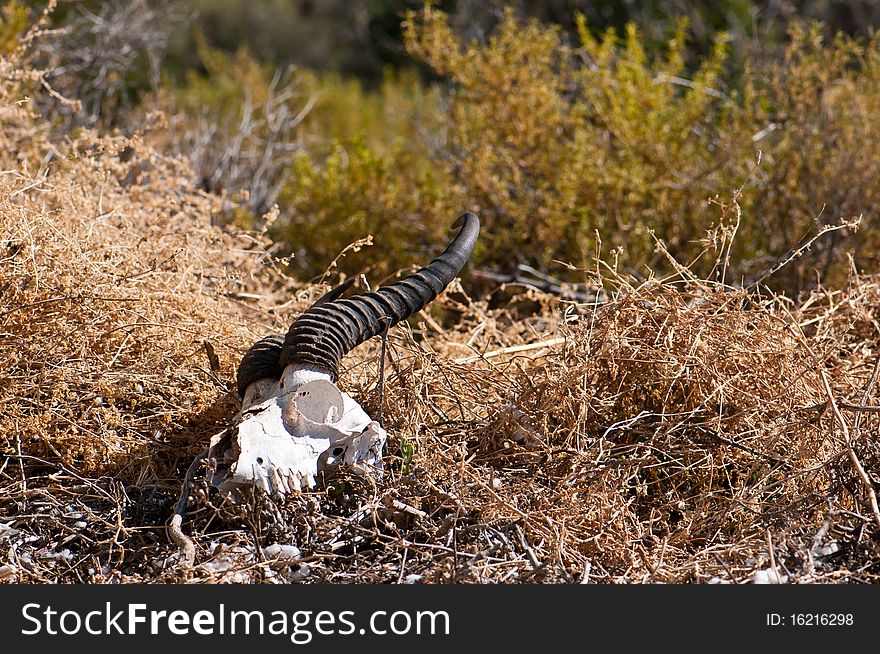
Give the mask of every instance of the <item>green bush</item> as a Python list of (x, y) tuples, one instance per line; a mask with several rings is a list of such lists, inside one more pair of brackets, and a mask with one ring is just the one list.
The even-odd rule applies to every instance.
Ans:
[(13, 52), (18, 46), (21, 36), (25, 33), (31, 22), (30, 14), (27, 7), (15, 0), (6, 0), (0, 7), (0, 55), (5, 55)]
[[(300, 158), (283, 199), (292, 216), (288, 236), (305, 269), (316, 275), (348, 242), (373, 234), (375, 259), (389, 270), (413, 263), (412, 244), (431, 246), (454, 215), (467, 208), (478, 211), (486, 224), (476, 264), (510, 271), (519, 262), (565, 274), (555, 261), (591, 268), (600, 237), (605, 256), (613, 248), (623, 269), (641, 275), (669, 272), (670, 263), (654, 241), (659, 238), (680, 262), (691, 263), (696, 274), (709, 275), (717, 265), (718, 232), (736, 233), (727, 280), (750, 282), (821, 227), (860, 215), (864, 230), (826, 234), (795, 263), (773, 278), (778, 287), (797, 290), (821, 277), (827, 282), (839, 277), (849, 264), (845, 254), (854, 254), (857, 265), (876, 267), (877, 240), (872, 229), (878, 207), (876, 142), (880, 135), (877, 39), (865, 43), (843, 36), (824, 44), (819, 26), (792, 28), (784, 60), (770, 66), (748, 61), (744, 73), (735, 74), (727, 59), (727, 39), (720, 37), (710, 55), (690, 69), (686, 63), (688, 30), (683, 22), (664, 48), (647, 50), (636, 27), (595, 35), (582, 17), (578, 19), (579, 43), (571, 46), (555, 26), (520, 20), (511, 10), (485, 42), (463, 42), (442, 12), (430, 6), (409, 14), (404, 27), (408, 52), (447, 82), (443, 103), (424, 93), (408, 109), (439, 113), (416, 130), (401, 128), (405, 138), (391, 139), (370, 118), (400, 87), (387, 83), (379, 101), (354, 103), (344, 114), (355, 119), (343, 135), (331, 128), (336, 144), (328, 157)], [(394, 118), (406, 126), (407, 112), (397, 112)]]
[(369, 269), (376, 280), (429, 258), (447, 240), (450, 221), (465, 209), (479, 212), (485, 224), (474, 265), (510, 272), (523, 262), (561, 277), (583, 277), (573, 269), (593, 268), (597, 250), (637, 277), (674, 269), (657, 240), (680, 262), (692, 264), (696, 275), (716, 274), (722, 245), (731, 255), (726, 281), (750, 283), (808, 237), (841, 220), (861, 216), (861, 230), (826, 233), (803, 256), (768, 281), (790, 291), (843, 279), (852, 255), (858, 267), (875, 270), (880, 246), (873, 227), (878, 215), (877, 148), (880, 137), (880, 46), (840, 35), (828, 43), (819, 24), (791, 27), (783, 58), (770, 62), (740, 50), (732, 62), (729, 41), (722, 33), (706, 56), (695, 59), (686, 22), (681, 21), (662, 46), (634, 26), (597, 33), (578, 15), (575, 41), (558, 26), (520, 18), (510, 9), (486, 38), (468, 41), (455, 31), (448, 16), (429, 4), (407, 15), (403, 28), (406, 49), (414, 63), (428, 67), (439, 82), (427, 83), (414, 71), (388, 71), (378, 88), (366, 91), (358, 81), (299, 68), (279, 74), (243, 49), (229, 54), (196, 37), (199, 66), (181, 78), (166, 77), (159, 104), (172, 117), (167, 146), (192, 158), (203, 186), (239, 199), (233, 218), (254, 225), (273, 203), (280, 205), (272, 236), (288, 244), (293, 272), (304, 278), (319, 276), (349, 244), (373, 236), (369, 256), (344, 256), (338, 266), (350, 274)]
[[(351, 243), (372, 235), (374, 246), (369, 255), (369, 270), (379, 279), (437, 253), (437, 245), (447, 238), (446, 232), (458, 209), (452, 209), (447, 195), (454, 181), (445, 166), (437, 165), (431, 143), (441, 129), (442, 113), (439, 91), (428, 89), (411, 73), (396, 74), (387, 73), (380, 92), (366, 92), (359, 83), (330, 76), (308, 78), (317, 102), (303, 125), (303, 134), (309, 146), (295, 161), (279, 201), (286, 219), (281, 221), (274, 237), (288, 242), (294, 254), (292, 268), (308, 277), (324, 273), (331, 261)], [(367, 270), (363, 258), (346, 258), (339, 261), (339, 268), (351, 274)]]
[(447, 119), (448, 149), (462, 193), (478, 206), (488, 228), (487, 264), (498, 265), (519, 261), (544, 267), (559, 259), (577, 266), (588, 266), (595, 251), (596, 230), (610, 247), (622, 247), (625, 260), (634, 266), (652, 258), (652, 229), (677, 253), (707, 225), (706, 197), (744, 178), (748, 159), (730, 134), (736, 129), (737, 111), (725, 105), (724, 94), (716, 90), (726, 54), (723, 41), (684, 85), (685, 29), (679, 29), (660, 58), (648, 58), (634, 26), (620, 39), (611, 31), (596, 39), (580, 20), (581, 47), (571, 49), (560, 40), (558, 29), (532, 21), (522, 25), (510, 11), (496, 34), (482, 47), (457, 41), (440, 12), (429, 9), (407, 20), (409, 50), (455, 83)]
[(880, 206), (880, 159), (877, 154), (880, 143), (880, 42), (876, 36), (865, 43), (840, 34), (830, 43), (824, 43), (819, 25), (793, 29), (784, 61), (775, 64), (766, 76), (753, 75), (750, 81), (755, 90), (751, 101), (754, 133), (771, 131), (754, 145), (764, 151), (764, 162), (757, 172), (750, 200), (745, 242), (758, 255), (777, 255), (809, 233), (845, 218), (863, 216), (858, 234), (836, 232), (821, 238), (806, 256), (777, 280), (789, 289), (815, 284), (817, 273), (826, 282), (839, 281), (849, 264), (846, 255), (852, 255), (859, 269), (877, 272), (880, 244), (877, 229)]

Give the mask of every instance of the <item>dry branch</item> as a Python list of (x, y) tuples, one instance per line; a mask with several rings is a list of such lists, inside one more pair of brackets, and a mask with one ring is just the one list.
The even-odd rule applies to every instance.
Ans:
[(824, 370), (820, 371), (823, 385), (835, 417), (843, 432), (849, 457), (868, 495), (875, 522), (880, 530), (880, 508), (872, 482), (859, 459), (853, 447), (852, 441), (847, 423), (840, 411), (831, 389), (827, 374)]

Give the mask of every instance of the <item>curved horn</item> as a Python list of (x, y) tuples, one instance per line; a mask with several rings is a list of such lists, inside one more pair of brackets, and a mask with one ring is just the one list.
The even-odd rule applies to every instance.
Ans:
[(244, 355), (238, 367), (236, 380), (239, 397), (244, 398), (246, 389), (254, 382), (265, 379), (279, 380), (282, 370), (279, 359), (284, 340), (284, 335), (273, 333), (262, 338), (252, 345)]
[(457, 275), (470, 257), (479, 233), (480, 226), (478, 216), (468, 211), (455, 221), (452, 228), (461, 227), (460, 231), (444, 252), (423, 268), (399, 281), (372, 292), (365, 293), (310, 308), (295, 321), (288, 332), (283, 345), (280, 361), (282, 370), (291, 363), (315, 367), (329, 373), (332, 380), (336, 381), (340, 362), (343, 356), (359, 344), (412, 315), (432, 301)]
[[(264, 337), (252, 345), (242, 358), (237, 371), (236, 381), (239, 397), (244, 398), (246, 390), (251, 384), (262, 379), (271, 379), (275, 381), (280, 379), (283, 368), (280, 362), (280, 357), (285, 338), (283, 334), (272, 333)], [(337, 300), (355, 281), (354, 276), (330, 290), (313, 303), (312, 307), (320, 306)]]

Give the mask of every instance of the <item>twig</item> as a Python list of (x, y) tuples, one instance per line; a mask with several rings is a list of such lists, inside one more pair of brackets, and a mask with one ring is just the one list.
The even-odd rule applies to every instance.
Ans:
[(791, 470), (791, 465), (783, 459), (770, 455), (730, 438), (725, 437), (716, 431), (705, 427), (697, 427), (697, 429), (704, 431), (712, 437), (725, 444), (742, 450), (765, 460), (781, 466), (785, 470)]
[(770, 562), (770, 566), (774, 574), (774, 583), (781, 583), (781, 577), (777, 568), (771, 532), (767, 529), (767, 542)]
[(813, 574), (815, 566), (816, 551), (826, 537), (831, 526), (834, 513), (833, 506), (829, 500), (829, 510), (823, 522), (822, 526), (813, 537), (810, 545), (807, 549), (806, 565), (808, 573)]
[(210, 453), (207, 447), (202, 453), (193, 460), (187, 471), (179, 498), (168, 531), (170, 539), (182, 550), (184, 567), (193, 568), (196, 553), (193, 541), (182, 532), (182, 521), (186, 508), (189, 489), (199, 464)]
[(157, 263), (154, 262), (149, 268), (142, 271), (121, 276), (115, 282), (119, 284), (124, 281), (132, 280), (149, 274), (156, 271), (161, 267), (170, 262), (181, 253), (184, 252), (184, 248), (177, 248), (173, 253), (163, 260)]
[(534, 570), (536, 570), (541, 567), (541, 563), (531, 546), (529, 545), (524, 533), (519, 524), (515, 524), (515, 529), (520, 542), (527, 554)]
[(862, 396), (861, 405), (846, 407), (859, 411), (854, 420), (854, 429), (859, 429), (862, 412), (880, 412), (880, 407), (874, 406), (866, 406), (874, 387), (880, 376), (880, 356), (878, 356), (875, 361), (874, 367), (870, 378), (865, 388)]
[[(855, 404), (844, 401), (840, 401), (839, 404), (840, 408), (850, 410), (859, 413), (880, 413), (880, 405), (873, 405)], [(858, 428), (858, 422), (853, 426)], [(857, 415), (856, 420), (858, 421), (859, 417)]]
[(319, 284), (323, 284), (334, 268), (336, 268), (340, 259), (347, 255), (349, 251), (357, 252), (364, 247), (373, 245), (373, 235), (368, 235), (368, 236), (347, 245), (333, 260), (328, 266), (323, 274), (317, 282)]
[(471, 362), (476, 360), (494, 358), (499, 356), (555, 346), (565, 343), (566, 337), (558, 337), (544, 341), (516, 346), (508, 347), (490, 351), (485, 353), (455, 359), (453, 363), (460, 364)]
[(427, 513), (409, 505), (395, 499), (391, 501), (391, 505), (396, 509), (423, 519), (427, 518)]
[(590, 577), (592, 565), (590, 561), (586, 559), (584, 566), (584, 570), (581, 577), (580, 584), (586, 584), (590, 583)]
[(388, 333), (391, 323), (391, 318), (387, 316), (380, 319), (385, 325), (382, 335), (380, 358), (378, 389), (379, 394), (378, 401), (378, 406), (376, 422), (382, 427), (382, 420), (384, 393), (385, 373), (385, 363), (387, 347), (387, 339)]
[(802, 246), (796, 249), (789, 250), (783, 258), (764, 272), (754, 281), (746, 287), (746, 291), (754, 291), (764, 280), (773, 275), (792, 261), (800, 257), (820, 238), (828, 233), (841, 230), (847, 228), (853, 228), (861, 223), (862, 215), (855, 220), (842, 222), (838, 225), (833, 225), (825, 226)]
[(822, 381), (832, 409), (835, 416), (842, 429), (846, 443), (849, 457), (867, 491), (876, 524), (880, 530), (880, 507), (871, 481), (864, 468), (858, 458), (853, 448), (848, 426), (839, 409), (832, 392), (826, 371), (820, 370)]
[(722, 100), (726, 103), (730, 104), (734, 103), (730, 96), (721, 91), (708, 86), (696, 83), (691, 80), (677, 76), (670, 75), (663, 73), (656, 76), (651, 82), (655, 85), (666, 83), (681, 86), (693, 90), (702, 92), (711, 97)]
[(594, 290), (583, 284), (567, 283), (552, 277), (524, 264), (519, 264), (517, 273), (512, 275), (499, 273), (488, 270), (474, 270), (472, 277), (504, 285), (521, 286), (525, 288), (531, 288), (547, 294), (578, 302), (590, 304), (598, 304), (605, 301), (600, 290)]
[(403, 579), (409, 548), (405, 547), (403, 551), (401, 563), (399, 572), (397, 580), (397, 584), (401, 584)]
[(455, 580), (459, 579), (472, 569), (474, 564), (484, 559), (491, 560), (492, 556), (501, 546), (500, 544), (496, 543), (489, 547), (473, 555), (463, 552), (458, 552), (456, 548), (456, 553), (469, 557), (462, 565), (458, 567), (454, 577)]

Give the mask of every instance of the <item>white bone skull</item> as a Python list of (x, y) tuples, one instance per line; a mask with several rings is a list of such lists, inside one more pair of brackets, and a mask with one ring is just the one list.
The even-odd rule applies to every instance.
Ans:
[(250, 385), (234, 426), (211, 439), (214, 467), (209, 480), (222, 491), (233, 492), (239, 488), (254, 485), (271, 495), (283, 496), (288, 493), (314, 487), (320, 474), (325, 474), (342, 465), (358, 472), (382, 475), (382, 449), (388, 434), (351, 397), (341, 391), (324, 375), (290, 366), (279, 383), (266, 378)]
[(444, 252), (425, 267), (399, 281), (378, 290), (340, 299), (351, 284), (350, 280), (325, 295), (298, 317), (285, 336), (271, 335), (255, 343), (243, 358), (238, 371), (238, 388), (243, 406), (230, 427), (212, 438), (209, 456), (209, 482), (234, 496), (237, 488), (255, 486), (270, 494), (283, 495), (316, 486), (321, 475), (341, 467), (360, 473), (380, 475), (386, 432), (355, 400), (335, 386), (341, 358), (354, 347), (422, 309), (455, 278), (470, 256), (479, 232), (479, 221), (475, 214), (466, 213), (454, 224), (462, 229)]

